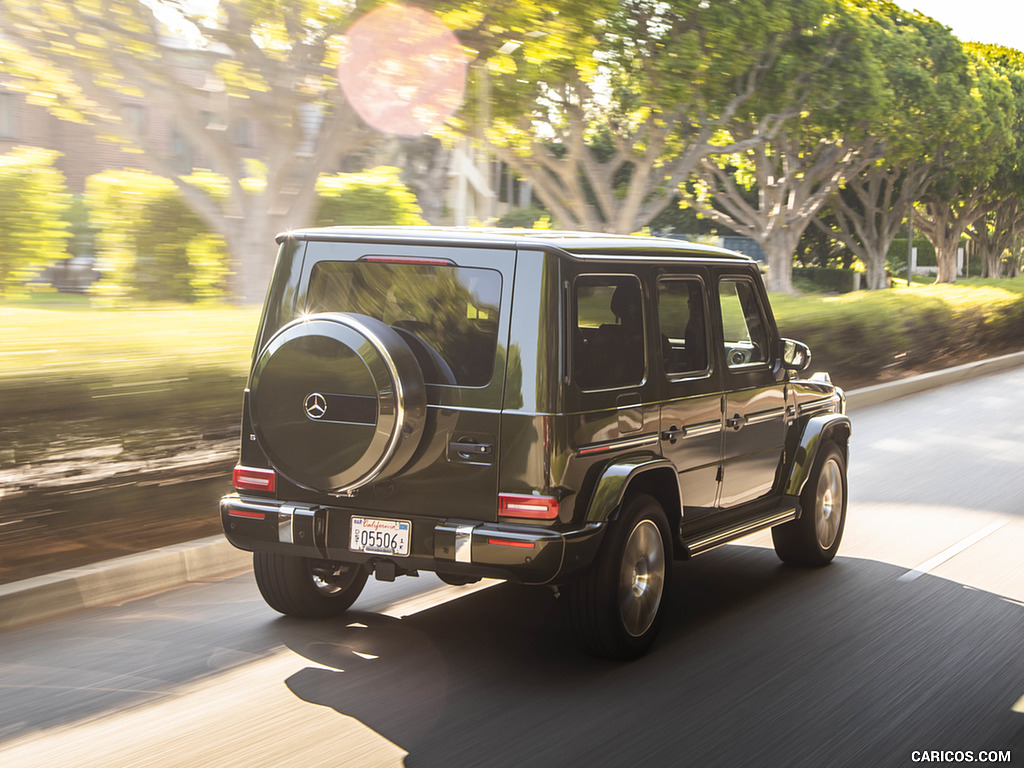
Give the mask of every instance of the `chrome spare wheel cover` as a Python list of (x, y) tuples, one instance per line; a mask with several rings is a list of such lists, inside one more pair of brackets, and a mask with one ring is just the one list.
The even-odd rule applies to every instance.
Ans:
[(657, 614), (664, 590), (665, 580), (665, 552), (662, 536), (656, 524), (652, 520), (644, 519), (639, 522), (628, 537), (622, 559), (618, 589), (618, 604), (623, 626), (632, 637), (640, 637), (650, 628)]
[(815, 525), (818, 542), (822, 549), (830, 549), (835, 542), (841, 523), (844, 504), (842, 474), (838, 462), (833, 458), (829, 458), (823, 466), (818, 479), (815, 509)]

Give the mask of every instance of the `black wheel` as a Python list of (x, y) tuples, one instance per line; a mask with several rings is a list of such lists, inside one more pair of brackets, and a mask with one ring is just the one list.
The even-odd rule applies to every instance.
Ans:
[(800, 498), (801, 515), (799, 519), (773, 528), (772, 534), (775, 550), (780, 559), (786, 563), (810, 566), (823, 566), (831, 562), (837, 553), (844, 529), (847, 503), (846, 461), (843, 452), (835, 443), (828, 443), (822, 447)]
[(269, 606), (282, 614), (302, 618), (325, 618), (337, 616), (345, 612), (359, 596), (367, 580), (367, 570), (360, 566), (257, 551), (254, 555), (254, 573), (260, 593)]
[(634, 658), (646, 652), (654, 640), (665, 612), (671, 569), (671, 547), (667, 519), (663, 509), (656, 499), (646, 494), (636, 494), (625, 501), (618, 518), (611, 523), (597, 558), (593, 564), (570, 585), (569, 592), (573, 631), (582, 649), (591, 655), (618, 660)]

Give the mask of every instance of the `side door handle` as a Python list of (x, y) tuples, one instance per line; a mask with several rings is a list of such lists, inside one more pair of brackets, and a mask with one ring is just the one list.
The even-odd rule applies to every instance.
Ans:
[(738, 431), (746, 424), (746, 417), (736, 413), (733, 417), (726, 419), (726, 426), (731, 429)]
[(674, 426), (661, 433), (661, 439), (667, 441), (671, 444), (675, 444), (678, 439), (686, 436), (686, 429), (683, 427)]

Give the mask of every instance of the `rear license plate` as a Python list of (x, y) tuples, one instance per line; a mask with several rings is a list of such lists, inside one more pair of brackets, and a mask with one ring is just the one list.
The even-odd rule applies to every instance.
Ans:
[(389, 555), (405, 557), (409, 555), (409, 544), (411, 523), (407, 521), (374, 519), (354, 516), (351, 520), (351, 533), (350, 550), (354, 552)]

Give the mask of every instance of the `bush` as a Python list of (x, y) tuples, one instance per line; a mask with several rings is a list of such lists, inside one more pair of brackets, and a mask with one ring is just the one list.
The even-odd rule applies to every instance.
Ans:
[(534, 228), (537, 222), (551, 215), (547, 212), (535, 207), (521, 208), (511, 210), (500, 217), (497, 222), (497, 227), (510, 228)]
[[(891, 273), (906, 276), (906, 238), (894, 238), (889, 247), (889, 252), (886, 256), (886, 265)], [(935, 247), (929, 239), (922, 234), (915, 234), (913, 241), (913, 247), (918, 249), (918, 266), (935, 266), (939, 263), (935, 257)]]
[(65, 219), (71, 200), (62, 175), (54, 166), (58, 153), (41, 149), (20, 147), (5, 155), (0, 155), (0, 241), (4, 242), (0, 254), (0, 297), (23, 292), (27, 281), (51, 262), (67, 256), (66, 247), (70, 234)]
[(793, 279), (795, 284), (802, 282), (820, 291), (839, 293), (847, 293), (855, 290), (858, 284), (858, 272), (852, 269), (817, 267), (795, 267), (793, 271)]
[(317, 226), (350, 225), (427, 225), (413, 193), (401, 182), (399, 168), (381, 166), (362, 173), (326, 175), (320, 177), (317, 182), (317, 191), (321, 201), (314, 221)]
[(1011, 280), (969, 280), (950, 285), (915, 286), (911, 289), (859, 292), (832, 297), (790, 297), (773, 294), (772, 305), (783, 335), (806, 342), (813, 350), (812, 370), (828, 370), (840, 385), (854, 386), (1020, 350), (1024, 345), (1024, 277)]
[(90, 208), (92, 221), (97, 230), (96, 253), (102, 277), (92, 291), (103, 297), (153, 301), (192, 301), (223, 298), (227, 292), (227, 253), (223, 240), (212, 232), (186, 204), (173, 181), (141, 171), (111, 171), (92, 176), (86, 182), (86, 200)]

